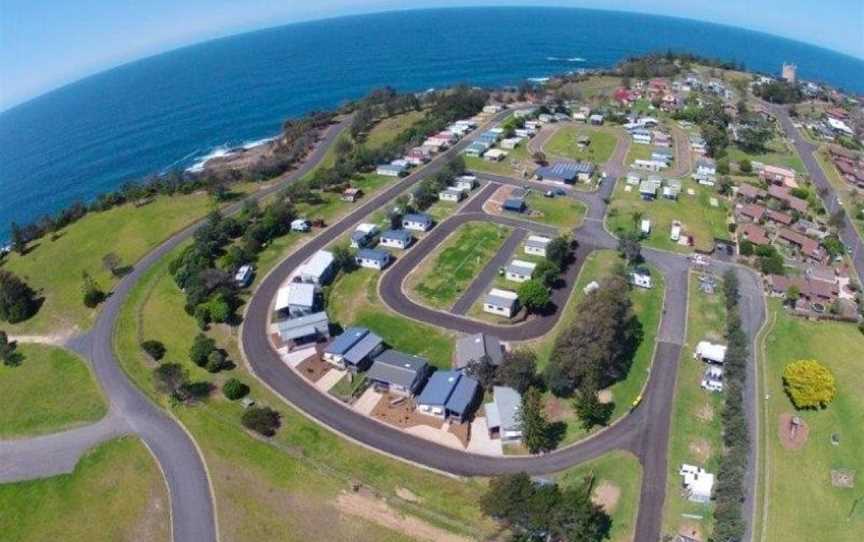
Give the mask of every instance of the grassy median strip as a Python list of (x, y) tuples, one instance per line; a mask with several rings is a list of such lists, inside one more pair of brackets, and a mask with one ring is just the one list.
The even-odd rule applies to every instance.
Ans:
[(68, 542), (95, 542), (125, 540), (134, 540), (144, 542), (163, 542), (170, 538), (170, 526), (168, 493), (161, 473), (151, 454), (137, 438), (125, 437), (102, 444), (90, 451), (81, 459), (73, 473), (40, 480), (0, 485), (0, 530), (3, 540), (9, 542), (21, 542), (54, 540)]
[(461, 226), (434, 250), (408, 278), (405, 286), (425, 303), (436, 308), (448, 308), (459, 298), (477, 275), (501, 247), (511, 232), (510, 228), (491, 223), (471, 222)]
[(107, 409), (106, 401), (94, 378), (85, 362), (72, 353), (60, 348), (33, 344), (19, 344), (17, 351), (24, 359), (18, 367), (0, 366), (0, 381), (3, 385), (3, 407), (0, 411), (0, 438), (13, 438), (51, 433), (97, 421), (106, 415)]
[[(832, 541), (843, 542), (859, 540), (864, 528), (864, 500), (860, 489), (864, 472), (864, 433), (864, 381), (861, 377), (861, 365), (864, 358), (864, 338), (854, 324), (831, 322), (813, 322), (790, 315), (777, 300), (770, 300), (769, 309), (776, 321), (764, 340), (765, 364), (766, 424), (764, 428), (769, 479), (766, 497), (767, 517), (763, 527), (766, 541), (798, 542), (825, 539), (828, 532)], [(803, 359), (814, 359), (830, 369), (835, 379), (837, 390), (835, 398), (824, 410), (796, 410), (783, 390), (782, 373), (786, 364)], [(788, 428), (788, 415), (798, 416), (804, 424), (798, 431), (806, 434), (793, 445), (780, 438)], [(842, 472), (854, 472), (853, 487), (843, 487), (836, 475)], [(786, 414), (787, 426), (782, 425), (781, 419)]]
[(707, 294), (701, 291), (696, 276), (690, 276), (688, 300), (687, 338), (683, 347), (678, 371), (671, 424), (667, 476), (666, 501), (664, 507), (663, 533), (672, 533), (696, 531), (701, 540), (710, 535), (713, 522), (712, 506), (690, 502), (681, 493), (681, 478), (678, 473), (682, 463), (697, 465), (717, 475), (722, 449), (722, 428), (720, 416), (723, 408), (723, 394), (710, 392), (701, 388), (700, 384), (706, 365), (692, 356), (698, 342), (704, 340), (725, 344), (726, 316), (723, 294), (718, 290), (713, 294)]

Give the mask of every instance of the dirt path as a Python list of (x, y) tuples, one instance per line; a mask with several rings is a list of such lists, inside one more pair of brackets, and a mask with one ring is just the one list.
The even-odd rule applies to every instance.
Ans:
[(470, 542), (469, 538), (457, 535), (412, 516), (404, 516), (385, 502), (372, 496), (367, 496), (357, 493), (343, 493), (337, 498), (336, 505), (341, 512), (354, 516), (362, 518), (397, 532), (408, 533), (413, 537), (419, 540), (427, 540), (433, 542)]

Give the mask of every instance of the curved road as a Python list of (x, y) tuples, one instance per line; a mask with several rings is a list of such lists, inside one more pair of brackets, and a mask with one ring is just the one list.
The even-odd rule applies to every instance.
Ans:
[[(110, 414), (103, 420), (91, 426), (43, 437), (0, 443), (0, 480), (10, 481), (48, 476), (73, 470), (81, 454), (94, 445), (121, 434), (134, 433), (141, 437), (156, 458), (165, 476), (171, 500), (172, 537), (179, 542), (213, 542), (218, 540), (213, 500), (206, 468), (195, 443), (179, 423), (151, 401), (133, 384), (122, 370), (113, 350), (113, 336), (121, 309), (133, 287), (150, 268), (168, 253), (193, 235), (204, 221), (199, 221), (171, 237), (136, 263), (132, 272), (120, 281), (103, 306), (94, 328), (87, 334), (75, 338), (66, 345), (88, 358), (110, 403)], [(300, 178), (320, 163), (329, 148), (350, 122), (349, 117), (327, 129), (315, 148), (299, 167), (275, 179), (271, 186), (246, 198), (260, 200), (283, 188), (286, 183)], [(236, 213), (242, 208), (243, 200), (223, 209), (224, 214)]]

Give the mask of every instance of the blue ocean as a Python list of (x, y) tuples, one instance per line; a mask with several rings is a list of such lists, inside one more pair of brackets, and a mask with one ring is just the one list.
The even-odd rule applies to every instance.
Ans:
[(816, 47), (755, 32), (680, 19), (616, 12), (551, 8), (462, 8), (396, 12), (331, 19), (279, 27), (203, 43), (130, 63), (71, 84), (0, 114), (0, 238), (6, 237), (10, 221), (26, 223), (78, 200), (87, 201), (125, 181), (172, 168), (187, 168), (228, 147), (248, 144), (277, 134), (283, 119), (312, 110), (332, 107), (386, 84), (408, 92), (464, 82), (480, 85), (502, 85), (582, 68), (608, 67), (629, 55), (671, 49), (742, 62), (751, 70), (777, 74), (783, 61), (797, 63), (801, 78), (823, 81), (864, 94), (864, 61)]

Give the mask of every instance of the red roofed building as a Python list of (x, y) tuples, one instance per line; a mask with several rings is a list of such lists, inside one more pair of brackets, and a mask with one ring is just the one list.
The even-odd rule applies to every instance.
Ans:
[(793, 217), (785, 213), (769, 209), (765, 212), (765, 220), (778, 224), (786, 226), (791, 225), (794, 221)]
[(753, 221), (754, 222), (760, 222), (763, 218), (767, 210), (765, 207), (755, 204), (746, 204), (740, 206), (738, 210), (738, 214), (743, 217)]
[(791, 195), (789, 192), (789, 187), (773, 185), (769, 186), (768, 193), (769, 196), (784, 202), (791, 208), (801, 213), (806, 213), (808, 206), (807, 201)]
[(820, 263), (825, 260), (827, 255), (821, 247), (819, 242), (811, 238), (787, 228), (783, 228), (778, 233), (777, 237), (778, 241), (782, 242), (797, 249), (803, 256), (812, 260)]
[(759, 199), (764, 199), (767, 195), (766, 191), (747, 183), (745, 183), (738, 187), (737, 192), (737, 196), (744, 198), (748, 200), (753, 201)]
[(634, 102), (636, 98), (636, 94), (632, 91), (624, 87), (619, 87), (614, 91), (613, 98), (618, 102), (624, 105), (628, 106)]
[(760, 170), (759, 175), (761, 179), (769, 183), (774, 184), (781, 185), (792, 188), (798, 187), (798, 183), (796, 181), (796, 173), (794, 170), (770, 165), (766, 165)]
[(747, 223), (738, 229), (738, 233), (739, 241), (745, 239), (756, 245), (764, 246), (770, 244), (770, 240), (762, 227), (752, 223)]

